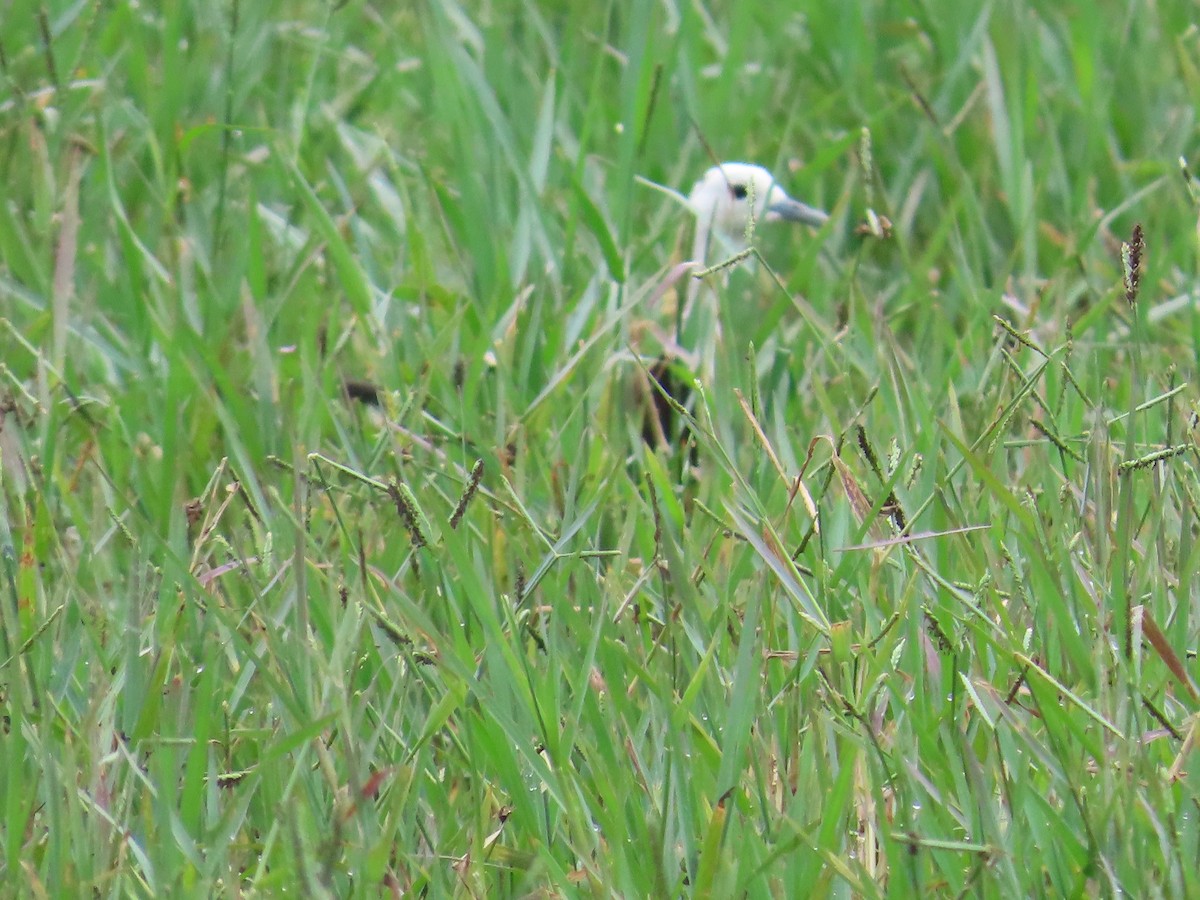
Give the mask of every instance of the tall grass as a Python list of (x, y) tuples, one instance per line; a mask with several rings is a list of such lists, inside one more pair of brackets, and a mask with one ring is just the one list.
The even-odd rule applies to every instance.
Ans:
[[(1197, 739), (1197, 277), (1194, 187), (1178, 161), (1196, 161), (1200, 41), (1190, 3), (809, 4), (807, 10), (711, 3), (251, 4), (8, 4), (0, 31), (0, 479), (1, 882), (7, 896), (423, 895), (430, 896), (1186, 896), (1198, 893)], [(717, 157), (769, 164), (792, 193), (835, 213), (820, 234), (758, 228), (758, 262), (706, 279), (720, 320), (692, 345), (694, 464), (643, 442), (638, 390), (673, 329), (691, 238), (686, 214), (648, 181), (683, 191)], [(1121, 248), (1139, 222), (1146, 236), (1136, 301), (1125, 299)], [(375, 407), (347, 399), (346, 381), (375, 383)]]

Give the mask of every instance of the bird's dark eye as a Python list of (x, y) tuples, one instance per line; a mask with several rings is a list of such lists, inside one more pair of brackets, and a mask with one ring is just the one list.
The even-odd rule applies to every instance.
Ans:
[(740, 184), (730, 186), (730, 191), (734, 198), (739, 200), (747, 198), (748, 193), (747, 186)]

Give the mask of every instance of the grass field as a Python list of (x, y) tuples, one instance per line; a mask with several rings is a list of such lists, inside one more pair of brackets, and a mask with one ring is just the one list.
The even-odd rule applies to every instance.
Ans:
[[(755, 3), (706, 0), (132, 3), (13, 1), (0, 10), (0, 703), (0, 896), (61, 897), (239, 896), (620, 897), (1199, 896), (1200, 397), (1197, 190), (1181, 160), (1200, 165), (1200, 37), (1192, 1)], [(715, 159), (748, 159), (769, 166), (792, 194), (834, 214), (820, 231), (762, 223), (753, 261), (707, 276), (721, 319), (688, 335), (696, 457), (646, 445), (638, 397), (686, 290), (692, 221), (656, 184), (684, 192)], [(1145, 239), (1132, 286), (1121, 257), (1138, 223)], [(377, 408), (346, 398), (346, 380), (381, 385)]]

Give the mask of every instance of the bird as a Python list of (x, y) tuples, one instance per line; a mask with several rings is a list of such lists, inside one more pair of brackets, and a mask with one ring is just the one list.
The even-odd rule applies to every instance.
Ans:
[(708, 169), (692, 188), (686, 202), (697, 219), (696, 261), (704, 261), (709, 235), (714, 233), (736, 250), (747, 247), (754, 225), (760, 222), (790, 221), (820, 228), (829, 220), (828, 214), (789, 196), (771, 172), (762, 166), (741, 162), (725, 162)]
[[(747, 249), (758, 223), (786, 221), (820, 228), (830, 219), (827, 213), (790, 197), (769, 170), (759, 165), (741, 162), (724, 162), (709, 168), (694, 185), (687, 199), (687, 204), (696, 220), (691, 260), (702, 269), (713, 264), (710, 255), (713, 250), (714, 238), (735, 256)], [(684, 312), (686, 318), (694, 309), (701, 285), (695, 279), (689, 286)]]
[[(789, 222), (820, 228), (830, 220), (828, 213), (790, 197), (769, 170), (757, 164), (731, 161), (711, 166), (693, 186), (686, 202), (696, 221), (692, 253), (694, 273), (721, 262), (711, 258), (716, 243), (732, 252), (734, 261), (748, 248), (758, 223)], [(688, 377), (677, 371), (681, 352), (693, 358), (685, 369), (713, 370), (713, 341), (701, 338), (702, 333), (719, 334), (720, 326), (715, 309), (704, 309), (696, 303), (700, 299), (701, 280), (692, 278), (686, 292), (686, 303), (677, 309), (673, 352), (665, 353), (652, 363), (648, 373), (658, 387), (650, 393), (651, 403), (643, 423), (643, 436), (652, 447), (660, 445), (678, 430), (668, 396), (688, 406)], [(705, 348), (693, 347), (690, 353), (683, 348), (692, 342), (684, 334), (687, 322), (692, 322), (691, 337), (697, 339)], [(689, 430), (684, 428), (681, 436), (685, 443), (689, 442)], [(695, 462), (695, 447), (693, 443), (689, 455)]]

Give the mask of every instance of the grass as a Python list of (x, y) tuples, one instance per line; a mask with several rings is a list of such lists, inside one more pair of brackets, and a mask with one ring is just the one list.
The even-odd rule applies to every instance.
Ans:
[[(1197, 653), (1200, 612), (1195, 382), (1200, 340), (1195, 191), (1178, 160), (1197, 161), (1200, 38), (1191, 2), (826, 3), (803, 12), (715, 2), (537, 3), (42, 4), (17, 1), (6, 9), (0, 43), (0, 398), (0, 610), (0, 882), (4, 896), (1088, 896), (1200, 894)], [(697, 333), (696, 467), (644, 444), (634, 393), (673, 322), (691, 224), (648, 180), (685, 191), (713, 157), (767, 163), (795, 195), (835, 213), (819, 235), (763, 225), (755, 239), (762, 262), (711, 280), (722, 326)], [(1139, 222), (1146, 236), (1136, 302), (1127, 303), (1121, 249)], [(381, 384), (380, 409), (345, 400), (345, 379)]]

